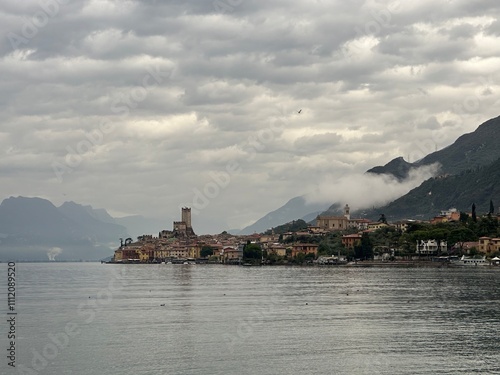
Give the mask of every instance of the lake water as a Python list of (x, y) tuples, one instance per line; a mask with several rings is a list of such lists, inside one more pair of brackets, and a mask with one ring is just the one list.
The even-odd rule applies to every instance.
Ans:
[[(179, 374), (372, 374), (500, 374), (500, 269), (475, 267), (461, 269), (413, 268), (385, 268), (249, 267), (206, 265), (108, 265), (92, 263), (18, 263), (16, 269), (16, 369), (9, 368), (5, 354), (0, 360), (0, 373), (104, 375)], [(7, 353), (7, 265), (0, 265), (1, 311), (0, 337), (1, 353)]]

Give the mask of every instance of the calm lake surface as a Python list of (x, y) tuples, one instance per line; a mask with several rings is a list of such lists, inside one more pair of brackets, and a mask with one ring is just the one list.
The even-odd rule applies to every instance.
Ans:
[[(500, 374), (500, 270), (478, 267), (458, 269), (416, 268), (385, 268), (249, 267), (206, 265), (105, 265), (94, 263), (17, 263), (16, 268), (16, 369), (11, 369), (4, 354), (0, 360), (0, 374), (18, 374), (19, 367), (32, 374), (124, 375), (157, 374), (472, 374)], [(0, 265), (1, 311), (0, 342), (3, 354), (7, 353), (7, 263)]]

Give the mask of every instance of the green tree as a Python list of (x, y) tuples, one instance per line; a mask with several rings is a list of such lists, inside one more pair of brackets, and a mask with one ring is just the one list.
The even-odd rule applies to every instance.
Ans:
[(479, 254), (479, 252), (476, 247), (472, 247), (469, 251), (469, 255), (473, 257)]
[(308, 225), (304, 220), (300, 219), (287, 223), (276, 227), (275, 227), (271, 230), (266, 231), (265, 234), (270, 234), (273, 232), (277, 234), (282, 234), (288, 232), (295, 232), (307, 229)]
[(489, 215), (493, 215), (494, 213), (494, 205), (492, 200), (490, 200), (490, 202)]
[(258, 259), (262, 259), (262, 252), (261, 248), (258, 244), (254, 244), (250, 243), (250, 244), (245, 245), (243, 252), (243, 257), (246, 259), (253, 259), (257, 260)]
[(474, 202), (472, 205), (472, 218), (473, 222), (477, 222), (476, 207)]
[(214, 253), (214, 252), (213, 248), (207, 245), (205, 245), (201, 248), (200, 255), (200, 256), (204, 258), (212, 256)]
[(422, 240), (426, 240), (430, 239), (430, 237), (429, 230), (418, 230), (416, 231), (411, 233), (410, 237), (411, 235), (412, 242), (419, 242)]
[(450, 245), (457, 245), (461, 254), (463, 251), (464, 243), (469, 241), (473, 241), (477, 240), (477, 236), (470, 228), (461, 227), (451, 230), (448, 239)]
[(366, 232), (362, 234), (361, 243), (358, 245), (354, 247), (354, 253), (356, 258), (361, 259), (372, 259), (373, 257), (373, 246), (369, 236)]
[(498, 220), (497, 218), (490, 215), (489, 215), (485, 217), (481, 217), (478, 222), (477, 227), (476, 233), (478, 237), (485, 236), (495, 236), (497, 232), (498, 228)]
[(299, 253), (294, 257), (293, 261), (298, 264), (301, 264), (305, 262), (306, 256), (304, 253)]
[(305, 255), (305, 260), (307, 261), (311, 261), (315, 259), (315, 254), (313, 253), (309, 253)]
[(469, 217), (467, 213), (460, 211), (460, 216), (459, 220), (464, 226), (467, 222)]
[(414, 242), (411, 235), (407, 233), (403, 233), (399, 238), (398, 243), (399, 251), (399, 255), (406, 256), (407, 256), (414, 252)]
[(328, 240), (324, 239), (319, 243), (318, 250), (318, 255), (330, 255), (332, 254), (330, 244), (329, 246)]
[(269, 253), (268, 252), (267, 258), (267, 262), (270, 264), (274, 264), (280, 261), (281, 259), (282, 258), (275, 253), (273, 252)]

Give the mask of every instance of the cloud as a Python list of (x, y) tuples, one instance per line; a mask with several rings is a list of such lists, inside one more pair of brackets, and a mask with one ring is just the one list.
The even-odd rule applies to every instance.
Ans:
[(418, 186), (424, 181), (436, 175), (440, 166), (436, 163), (417, 168), (413, 168), (409, 171), (409, 175), (404, 181), (399, 181), (391, 175), (380, 174), (380, 175), (369, 173), (353, 175), (343, 176), (339, 178), (331, 176), (327, 176), (316, 186), (312, 187), (306, 195), (306, 201), (313, 203), (325, 203), (325, 205), (330, 205), (336, 202), (343, 204), (349, 204), (354, 210), (368, 208), (375, 206), (382, 206), (404, 195), (414, 188)]
[[(314, 185), (323, 185), (327, 175), (333, 182), (361, 174), (398, 156), (411, 156), (411, 161), (452, 143), (458, 136), (472, 131), (481, 123), (499, 114), (496, 104), (500, 83), (499, 2), (492, 0), (477, 2), (459, 0), (436, 6), (434, 1), (405, 2), (393, 0), (315, 1), (225, 2), (232, 8), (224, 13), (210, 1), (52, 1), (58, 4), (42, 24), (32, 17), (42, 10), (40, 2), (4, 0), (0, 14), (0, 73), (2, 77), (0, 100), (0, 182), (5, 198), (11, 195), (44, 196), (58, 203), (68, 199), (118, 212), (158, 217), (177, 217), (179, 203), (192, 201), (194, 189), (202, 189), (209, 180), (208, 171), (224, 172), (228, 162), (238, 162), (242, 169), (195, 220), (200, 232), (239, 227), (258, 218)], [(112, 129), (86, 151), (78, 154), (82, 160), (58, 181), (51, 166), (54, 162), (65, 163), (69, 154), (105, 123)], [(158, 69), (166, 76), (143, 97), (138, 98), (145, 76)], [(278, 120), (283, 126), (263, 143), (259, 138)], [(14, 34), (20, 38), (14, 46), (10, 37)], [(381, 182), (372, 189), (383, 188)]]

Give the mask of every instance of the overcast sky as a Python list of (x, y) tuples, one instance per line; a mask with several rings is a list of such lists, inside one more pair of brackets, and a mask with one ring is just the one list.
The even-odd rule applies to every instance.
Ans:
[[(349, 175), (358, 186), (354, 191), (365, 205), (367, 195), (388, 197), (381, 181), (371, 185), (359, 177), (368, 169), (399, 156), (412, 161), (454, 142), (458, 136), (476, 129), (482, 122), (499, 115), (500, 68), (500, 2), (496, 0), (398, 1), (258, 0), (134, 1), (2, 0), (0, 6), (0, 76), (0, 185), (1, 199), (16, 195), (46, 197), (57, 205), (69, 200), (106, 209), (115, 216), (134, 214), (166, 218), (166, 229), (171, 229), (171, 220), (180, 218), (180, 206), (191, 206), (196, 233), (213, 233), (246, 226), (297, 195), (317, 191), (327, 206), (338, 199), (334, 196), (336, 180), (344, 190), (349, 190)], [(361, 206), (356, 197), (348, 197), (351, 208)]]

